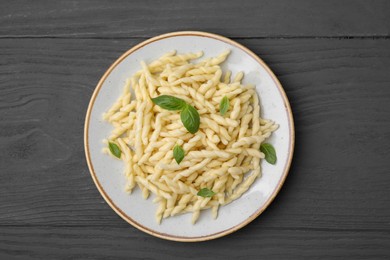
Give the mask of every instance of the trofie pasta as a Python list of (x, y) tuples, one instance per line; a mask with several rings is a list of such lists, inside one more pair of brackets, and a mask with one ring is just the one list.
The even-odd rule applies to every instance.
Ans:
[[(192, 212), (192, 224), (198, 220), (201, 210), (211, 208), (213, 217), (217, 217), (219, 207), (233, 201), (241, 196), (261, 174), (260, 160), (265, 157), (264, 150), (259, 151), (261, 144), (279, 127), (273, 121), (261, 118), (259, 100), (253, 85), (241, 83), (245, 73), (239, 72), (233, 78), (230, 71), (223, 72), (220, 66), (227, 58), (231, 51), (225, 51), (218, 56), (193, 62), (203, 56), (203, 52), (180, 54), (173, 51), (163, 55), (158, 59), (148, 64), (141, 62), (141, 69), (126, 81), (122, 95), (102, 117), (115, 127), (105, 142), (110, 148), (103, 148), (104, 152), (113, 154), (124, 161), (127, 181), (126, 190), (130, 193), (138, 186), (146, 200), (152, 192), (155, 196), (153, 202), (158, 204), (155, 218), (158, 223), (164, 218), (188, 212)], [(175, 105), (164, 103), (162, 97), (167, 97), (176, 102)]]

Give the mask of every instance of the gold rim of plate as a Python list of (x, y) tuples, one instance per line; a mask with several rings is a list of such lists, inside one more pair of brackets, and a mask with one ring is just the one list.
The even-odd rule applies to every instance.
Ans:
[[(274, 199), (281, 188), (288, 174), (290, 168), (294, 150), (295, 136), (294, 124), (292, 112), (288, 99), (284, 90), (279, 81), (269, 67), (253, 52), (244, 46), (228, 38), (216, 34), (197, 31), (178, 31), (164, 34), (151, 38), (138, 44), (119, 57), (108, 69), (104, 74), (98, 83), (93, 93), (87, 110), (84, 128), (84, 146), (87, 163), (93, 180), (97, 188), (110, 207), (121, 217), (130, 224), (140, 230), (153, 236), (168, 240), (183, 242), (197, 242), (215, 239), (232, 233), (247, 225), (260, 215), (270, 204)], [(115, 204), (107, 194), (97, 178), (91, 161), (88, 140), (89, 125), (91, 112), (93, 106), (96, 98), (105, 80), (118, 64), (124, 60), (128, 56), (137, 50), (153, 42), (176, 36), (198, 36), (212, 38), (226, 43), (236, 47), (242, 50), (258, 62), (268, 73), (272, 78), (276, 85), (280, 94), (283, 98), (285, 109), (288, 115), (289, 136), (290, 138), (287, 160), (283, 170), (283, 174), (274, 191), (263, 206), (250, 216), (244, 221), (223, 231), (204, 236), (188, 237), (176, 236), (158, 232), (142, 225), (134, 220), (120, 209)]]

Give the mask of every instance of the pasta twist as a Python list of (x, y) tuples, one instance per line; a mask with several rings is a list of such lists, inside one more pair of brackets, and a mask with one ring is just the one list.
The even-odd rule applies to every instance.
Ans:
[(210, 67), (200, 67), (192, 69), (186, 72), (186, 76), (191, 76), (205, 74), (214, 74), (218, 69), (219, 71), (219, 66), (212, 66)]
[(221, 125), (226, 126), (236, 127), (238, 126), (238, 122), (235, 120), (229, 118), (225, 118), (219, 115), (215, 114), (210, 114), (210, 117), (216, 122)]
[(232, 145), (232, 148), (235, 148), (243, 146), (248, 146), (253, 144), (254, 143), (261, 143), (264, 139), (264, 137), (262, 136), (249, 136), (247, 137), (243, 137), (241, 138), (236, 142)]
[(216, 150), (211, 151), (207, 150), (200, 150), (198, 151), (193, 151), (189, 152), (186, 158), (188, 159), (205, 158), (223, 158), (227, 159), (231, 157), (231, 154), (224, 151), (218, 151), (220, 150), (214, 151)]
[(150, 69), (163, 66), (168, 63), (172, 64), (176, 64), (181, 61), (186, 61), (199, 58), (200, 57), (203, 55), (203, 52), (199, 52), (197, 53), (190, 53), (172, 56), (163, 56), (159, 59), (153, 62), (149, 65), (149, 69)]
[(185, 85), (182, 85), (183, 88), (187, 90), (192, 97), (193, 98), (200, 103), (210, 111), (208, 112), (214, 113), (216, 112), (215, 108), (210, 102), (205, 99), (204, 95), (203, 95), (195, 89), (189, 87)]

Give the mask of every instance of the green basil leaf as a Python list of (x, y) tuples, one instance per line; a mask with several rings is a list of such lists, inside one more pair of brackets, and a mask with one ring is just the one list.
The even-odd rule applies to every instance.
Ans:
[(265, 159), (268, 163), (273, 164), (275, 164), (277, 160), (276, 152), (274, 148), (271, 144), (267, 143), (262, 143), (260, 147), (260, 151), (265, 154)]
[(162, 95), (155, 98), (152, 98), (153, 103), (159, 106), (164, 109), (169, 110), (181, 110), (186, 107), (186, 102), (183, 100), (182, 99), (167, 95)]
[(180, 162), (184, 159), (185, 153), (183, 149), (180, 145), (175, 145), (174, 149), (173, 150), (173, 155), (178, 165), (179, 163), (180, 165)]
[(193, 134), (197, 132), (199, 128), (200, 122), (200, 117), (198, 112), (195, 108), (190, 105), (186, 104), (186, 105), (183, 109), (180, 114), (181, 120), (184, 126), (189, 132)]
[(229, 100), (227, 96), (224, 96), (220, 102), (220, 108), (219, 106), (220, 112), (220, 113), (223, 117), (225, 115), (229, 108)]
[(198, 196), (205, 197), (211, 197), (216, 194), (216, 193), (211, 190), (207, 188), (202, 188), (197, 194)]
[(115, 143), (109, 142), (109, 149), (110, 151), (115, 157), (120, 158), (121, 158), (121, 151), (119, 147)]

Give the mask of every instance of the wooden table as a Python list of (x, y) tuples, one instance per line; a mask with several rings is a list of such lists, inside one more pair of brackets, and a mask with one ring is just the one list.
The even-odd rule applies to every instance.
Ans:
[[(390, 259), (390, 17), (390, 1), (384, 1), (219, 1), (167, 1), (163, 3), (152, 1), (76, 1), (57, 3), (50, 1), (2, 1), (0, 7), (0, 259), (256, 259), (381, 259)], [(180, 243), (162, 240), (143, 233), (129, 225), (113, 212), (101, 197), (91, 179), (84, 157), (83, 136), (84, 117), (90, 97), (99, 79), (111, 63), (122, 53), (139, 42), (162, 33), (179, 30), (200, 30), (225, 35), (250, 48), (268, 63), (283, 85), (291, 102), (296, 124), (296, 147), (292, 168), (285, 184), (274, 202), (260, 217), (238, 232), (216, 240), (202, 243)]]

